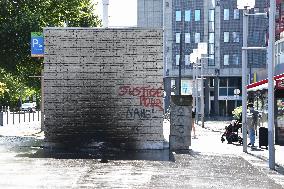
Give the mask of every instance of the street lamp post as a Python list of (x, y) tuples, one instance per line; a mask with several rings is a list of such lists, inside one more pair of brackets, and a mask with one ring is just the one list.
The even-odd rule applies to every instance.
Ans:
[[(275, 169), (275, 159), (274, 136), (274, 57), (275, 35), (275, 20), (276, 4), (275, 0), (270, 0), (269, 23), (269, 33), (268, 56), (268, 134), (269, 156), (269, 169)], [(242, 58), (243, 62), (242, 67), (243, 83), (242, 87), (243, 91), (242, 90), (242, 95), (243, 103), (242, 101), (243, 111), (242, 123), (243, 125), (243, 151), (247, 153), (247, 144), (246, 139), (247, 141), (246, 126), (246, 118), (247, 88), (244, 86), (247, 81), (246, 77), (247, 67), (247, 50), (263, 50), (267, 48), (261, 47), (247, 47), (247, 36), (248, 20), (248, 16), (268, 15), (265, 13), (248, 14), (248, 9), (253, 8), (255, 4), (255, 0), (237, 0), (238, 9), (244, 9), (243, 19), (243, 39)]]
[(195, 111), (196, 109), (195, 116), (195, 120), (198, 125), (199, 113), (199, 95), (198, 90), (199, 86), (198, 81), (198, 55), (199, 57), (198, 53), (198, 49), (193, 49), (193, 53), (191, 54), (193, 58), (192, 62), (194, 66), (195, 78), (195, 104), (196, 102), (195, 107)]
[(198, 91), (197, 87), (198, 89), (197, 79), (196, 66), (197, 54), (197, 50), (195, 49), (193, 49), (193, 51), (190, 55), (190, 62), (192, 65), (193, 81), (193, 94), (194, 98), (195, 114), (195, 121), (197, 121), (198, 115), (197, 116), (198, 108), (198, 92), (196, 91)]
[[(200, 78), (201, 83), (200, 90), (200, 106), (201, 120), (201, 124), (203, 128), (204, 126), (204, 86), (204, 82), (203, 64), (202, 60), (205, 58), (211, 58), (202, 56), (207, 54), (207, 43), (198, 43), (198, 49), (193, 49), (193, 53), (191, 55), (191, 59), (190, 61), (195, 64), (196, 70), (197, 72), (200, 63), (200, 74), (201, 80)], [(196, 119), (198, 123), (199, 106), (198, 99), (198, 86), (197, 78), (195, 81), (197, 85), (196, 87), (194, 87), (196, 90)], [(195, 76), (198, 77), (198, 75), (196, 72)]]
[(211, 57), (206, 57), (203, 55), (207, 55), (208, 46), (207, 43), (198, 43), (198, 51), (200, 60), (201, 72), (201, 90), (200, 94), (201, 98), (200, 96), (201, 108), (201, 124), (203, 128), (204, 126), (204, 121), (205, 117), (204, 112), (205, 107), (204, 104), (204, 68), (203, 61), (201, 61), (205, 58), (209, 58)]
[[(246, 49), (242, 49), (242, 122), (243, 142), (243, 152), (247, 152), (247, 87), (246, 89), (247, 83), (247, 51)], [(255, 5), (255, 0), (237, 0), (237, 5), (238, 9), (243, 9), (243, 47), (245, 48), (247, 47), (248, 29), (248, 11), (249, 9), (254, 7)]]
[(271, 169), (275, 169), (275, 158), (274, 137), (274, 58), (275, 34), (275, 17), (276, 7), (275, 0), (270, 0), (269, 22), (269, 34), (268, 55), (268, 135), (269, 155), (269, 168)]
[[(242, 123), (243, 141), (243, 152), (247, 152), (247, 87), (246, 89), (247, 83), (247, 50), (242, 50)], [(247, 47), (248, 28), (248, 16), (245, 14), (249, 11), (245, 8), (243, 12), (243, 47)]]

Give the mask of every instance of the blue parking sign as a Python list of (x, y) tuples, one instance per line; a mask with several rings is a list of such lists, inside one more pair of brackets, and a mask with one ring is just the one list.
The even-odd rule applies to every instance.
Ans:
[(31, 56), (34, 57), (43, 57), (44, 55), (44, 42), (43, 33), (39, 32), (32, 32), (31, 35)]

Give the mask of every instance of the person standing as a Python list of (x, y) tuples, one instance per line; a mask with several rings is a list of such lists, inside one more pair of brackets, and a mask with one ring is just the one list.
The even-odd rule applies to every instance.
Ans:
[(250, 124), (248, 124), (249, 132), (250, 143), (247, 145), (251, 145), (252, 148), (254, 148), (255, 138), (255, 131), (257, 127), (258, 117), (258, 111), (254, 110), (254, 108), (252, 104), (250, 104), (249, 107), (249, 111), (251, 118)]
[(193, 139), (194, 139), (198, 138), (196, 137), (195, 128), (195, 112), (196, 111), (192, 110), (192, 127), (193, 135)]

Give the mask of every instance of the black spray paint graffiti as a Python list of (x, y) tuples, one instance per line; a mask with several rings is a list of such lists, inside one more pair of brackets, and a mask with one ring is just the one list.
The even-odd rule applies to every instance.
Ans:
[(152, 117), (153, 112), (154, 114), (154, 109), (146, 109), (132, 108), (128, 108), (127, 111), (126, 118), (129, 119), (151, 119)]

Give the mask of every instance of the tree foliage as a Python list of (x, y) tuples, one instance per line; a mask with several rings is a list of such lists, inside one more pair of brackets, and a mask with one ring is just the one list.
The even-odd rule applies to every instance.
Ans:
[[(10, 87), (20, 87), (16, 90), (22, 90), (26, 88), (39, 94), (40, 92), (40, 80), (37, 78), (30, 78), (29, 76), (37, 75), (41, 74), (43, 59), (31, 58), (30, 53), (30, 38), (31, 32), (41, 32), (44, 27), (60, 27), (64, 26), (73, 27), (94, 27), (98, 26), (102, 23), (94, 13), (94, 4), (92, 4), (92, 0), (0, 0), (0, 68), (2, 68), (0, 77), (0, 81), (6, 86), (9, 91), (9, 97), (8, 101), (13, 101), (15, 95), (22, 95), (15, 92), (15, 90)], [(11, 81), (7, 81), (8, 78), (13, 78)], [(10, 85), (12, 81), (13, 85)], [(3, 75), (4, 72), (6, 76)]]
[(242, 106), (238, 106), (240, 107), (236, 107), (232, 112), (233, 116), (233, 118), (238, 120), (239, 119), (241, 118), (242, 112)]
[(1, 82), (0, 83), (0, 96), (5, 95), (3, 94), (7, 91), (6, 87), (6, 84)]

